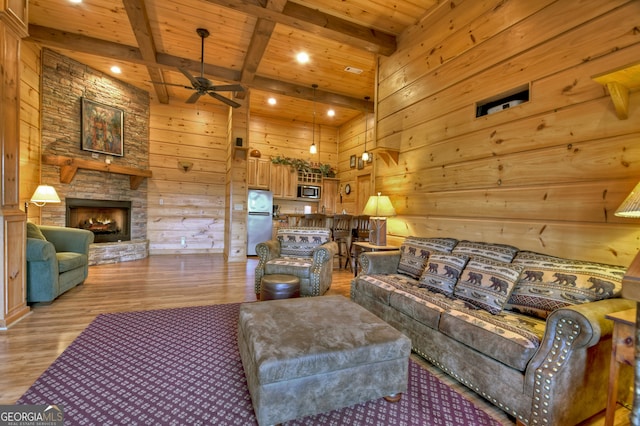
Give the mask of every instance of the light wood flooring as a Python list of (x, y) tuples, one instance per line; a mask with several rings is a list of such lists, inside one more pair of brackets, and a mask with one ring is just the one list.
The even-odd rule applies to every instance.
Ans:
[[(246, 263), (226, 263), (221, 255), (168, 255), (164, 256), (152, 256), (143, 260), (90, 267), (89, 277), (84, 284), (67, 292), (50, 304), (33, 306), (29, 315), (5, 331), (0, 331), (0, 405), (13, 404), (98, 314), (128, 311), (171, 308), (209, 304), (216, 304), (255, 301), (254, 286), (254, 270), (257, 263), (257, 258), (249, 258)], [(414, 356), (415, 360), (470, 399), (503, 424), (513, 424), (513, 421), (496, 408), (429, 364)], [(335, 268), (332, 286), (328, 294), (337, 294), (349, 297), (352, 272)], [(621, 407), (617, 410), (615, 426), (629, 426), (629, 410)], [(604, 425), (604, 413), (583, 424), (588, 425)]]

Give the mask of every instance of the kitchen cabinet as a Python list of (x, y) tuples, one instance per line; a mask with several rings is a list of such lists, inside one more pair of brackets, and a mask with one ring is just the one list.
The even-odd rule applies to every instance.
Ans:
[(270, 189), (273, 193), (274, 198), (295, 199), (297, 196), (297, 185), (298, 175), (296, 170), (289, 165), (277, 164), (270, 164)]
[(339, 186), (339, 179), (333, 178), (323, 178), (322, 183), (323, 188), (322, 191), (321, 201), (320, 205), (324, 207), (326, 213), (329, 214), (338, 213), (337, 208), (338, 208), (339, 196), (338, 190)]
[(247, 184), (248, 188), (269, 189), (270, 181), (270, 160), (252, 157), (247, 160)]

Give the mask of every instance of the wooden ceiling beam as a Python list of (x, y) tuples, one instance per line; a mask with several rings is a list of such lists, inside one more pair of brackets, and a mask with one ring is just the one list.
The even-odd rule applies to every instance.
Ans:
[[(175, 71), (178, 66), (190, 70), (199, 70), (201, 62), (160, 53), (156, 53), (156, 61), (148, 61), (144, 59), (140, 49), (133, 47), (35, 25), (29, 25), (29, 35), (28, 39), (49, 47), (70, 51), (76, 51), (97, 56), (110, 58), (119, 61), (128, 62)], [(246, 85), (253, 89), (276, 93), (310, 101), (314, 99), (312, 88), (285, 82), (256, 75), (251, 83)], [(315, 101), (360, 111), (373, 112), (373, 102), (329, 92), (316, 90)], [(204, 68), (205, 74), (222, 81), (239, 83), (241, 78), (240, 71), (225, 68), (205, 63)]]
[[(265, 52), (275, 27), (275, 22), (258, 18), (253, 32), (251, 41), (248, 47), (243, 66), (241, 76), (241, 83), (249, 85), (255, 76), (258, 67)], [(279, 12), (283, 10), (288, 0), (268, 0), (265, 8)]]
[[(146, 8), (143, 0), (122, 0), (143, 59), (148, 62), (152, 63), (156, 63), (156, 50)], [(161, 69), (158, 66), (146, 65), (159, 102), (165, 104), (169, 104), (169, 97), (167, 88), (164, 82), (164, 76)]]
[(316, 88), (314, 97), (314, 89), (310, 86), (302, 86), (260, 76), (256, 76), (251, 87), (255, 89), (311, 101), (322, 103), (370, 113), (374, 111), (374, 105), (372, 101), (368, 101), (334, 93), (317, 89)]
[(377, 54), (389, 56), (397, 50), (396, 36), (351, 22), (289, 1), (281, 13), (261, 6), (257, 1), (252, 2), (247, 0), (204, 0), (207, 2), (231, 9), (262, 19), (281, 24), (346, 44)]

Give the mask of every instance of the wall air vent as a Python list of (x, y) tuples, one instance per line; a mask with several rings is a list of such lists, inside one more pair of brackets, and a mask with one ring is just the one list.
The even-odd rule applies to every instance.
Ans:
[(363, 70), (355, 67), (347, 66), (345, 69), (346, 72), (349, 72), (355, 74), (360, 74), (364, 71)]

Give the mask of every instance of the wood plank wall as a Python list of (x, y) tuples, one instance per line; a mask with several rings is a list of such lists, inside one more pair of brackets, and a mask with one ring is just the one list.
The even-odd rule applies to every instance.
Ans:
[[(228, 140), (228, 108), (204, 103), (193, 105), (175, 102), (166, 105), (152, 102), (150, 114), (150, 127), (149, 160), (153, 178), (149, 179), (148, 194), (148, 215), (147, 234), (150, 241), (150, 254), (193, 253), (222, 253), (224, 248), (226, 167)], [(186, 172), (178, 166), (178, 161), (193, 162), (192, 170)], [(186, 237), (186, 247), (181, 246), (181, 237)]]
[(309, 149), (313, 135), (312, 128), (312, 123), (296, 121), (293, 122), (281, 119), (274, 119), (252, 114), (249, 126), (249, 150), (258, 149), (261, 153), (261, 158), (269, 158), (277, 156), (303, 159), (312, 162), (327, 163), (337, 167), (338, 163), (338, 127), (327, 126), (316, 123), (315, 136), (315, 141), (318, 148), (318, 153), (314, 155), (309, 154)]
[[(631, 94), (628, 120), (619, 120), (605, 89), (590, 77), (637, 61), (640, 56), (640, 2), (627, 0), (586, 0), (577, 7), (570, 1), (545, 1), (514, 0), (483, 2), (446, 2), (400, 36), (398, 50), (392, 57), (380, 58), (377, 94), (377, 146), (400, 150), (398, 165), (375, 160), (375, 189), (390, 195), (399, 215), (388, 222), (392, 243), (407, 235), (444, 236), (509, 244), (554, 255), (628, 265), (640, 248), (640, 220), (616, 218), (612, 213), (640, 178), (640, 93)], [(476, 119), (476, 102), (524, 85), (530, 86), (530, 101), (513, 108)]]
[[(340, 190), (342, 197), (342, 206), (338, 206), (340, 211), (344, 209), (350, 214), (355, 215), (360, 215), (367, 200), (358, 200), (358, 177), (369, 176), (373, 175), (373, 162), (362, 162), (362, 168), (359, 168), (358, 161), (361, 157), (365, 149), (365, 131), (366, 133), (366, 148), (369, 153), (374, 146), (374, 140), (375, 118), (374, 114), (366, 114), (367, 122), (365, 126), (365, 114), (362, 114), (339, 127), (340, 141), (338, 159), (338, 176), (340, 179)], [(348, 195), (344, 189), (347, 184), (351, 186), (351, 191)], [(355, 156), (355, 167), (352, 167), (352, 156)]]
[[(21, 124), (20, 131), (20, 159), (19, 180), (20, 208), (24, 210), (24, 203), (29, 200), (40, 182), (41, 131), (40, 122), (40, 99), (41, 49), (37, 44), (22, 40), (21, 46), (20, 119)], [(40, 215), (40, 208), (35, 205), (29, 204), (27, 221), (38, 223)]]

